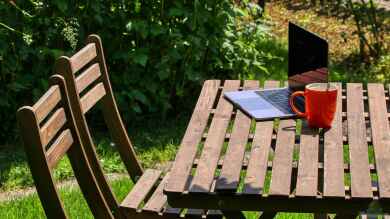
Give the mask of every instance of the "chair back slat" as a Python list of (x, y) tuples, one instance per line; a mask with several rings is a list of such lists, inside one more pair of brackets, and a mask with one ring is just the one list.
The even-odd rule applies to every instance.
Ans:
[[(119, 208), (118, 203), (107, 181), (103, 171), (96, 153), (95, 146), (92, 139), (90, 132), (87, 128), (87, 124), (81, 107), (81, 102), (78, 90), (75, 81), (75, 72), (73, 72), (72, 67), (71, 58), (63, 56), (58, 58), (56, 62), (55, 71), (60, 74), (65, 78), (67, 84), (67, 88), (70, 100), (70, 104), (76, 122), (76, 126), (80, 134), (81, 142), (83, 143), (85, 151), (89, 164), (98, 184), (99, 188), (103, 194), (104, 198), (112, 212), (116, 212)], [(80, 77), (83, 73), (78, 76)]]
[(96, 80), (101, 76), (100, 68), (98, 63), (96, 63), (92, 65), (82, 73), (76, 78), (76, 82), (78, 93), (80, 93), (83, 91)]
[(66, 118), (64, 108), (60, 108), (55, 111), (55, 112), (42, 127), (40, 133), (41, 138), (43, 146), (45, 147), (56, 135), (66, 122)]
[(47, 159), (48, 165), (50, 169), (54, 169), (58, 163), (63, 157), (72, 145), (73, 143), (73, 138), (69, 129), (65, 129), (60, 135), (47, 151)]
[[(27, 106), (20, 108), (17, 113), (17, 116), (28, 161), (38, 194), (46, 214), (47, 218), (55, 218), (66, 219), (67, 215), (65, 211), (54, 182), (52, 171), (64, 155), (67, 154), (80, 187), (95, 218), (113, 218), (112, 214), (102, 194), (88, 163), (83, 147), (81, 143), (79, 134), (75, 126), (75, 122), (70, 108), (65, 81), (61, 76), (57, 75), (51, 78), (51, 87), (38, 101), (33, 107)], [(40, 121), (47, 121), (41, 126)], [(65, 130), (60, 132), (63, 126)]]
[(31, 107), (23, 107), (18, 110), (17, 116), (20, 124), (21, 134), (23, 139), (28, 161), (35, 184), (38, 194), (46, 214), (47, 218), (56, 218), (65, 219), (67, 216), (60, 199), (52, 177), (50, 169), (46, 160), (46, 156), (40, 137), (40, 132), (37, 118), (34, 109)]
[(47, 116), (57, 105), (60, 101), (61, 100), (61, 96), (59, 87), (56, 85), (50, 88), (37, 102), (33, 107), (37, 118), (38, 123), (42, 122)]
[(100, 99), (106, 95), (106, 91), (105, 91), (103, 83), (99, 83), (90, 90), (82, 97), (81, 98), (81, 106), (83, 113), (87, 113)]
[[(94, 143), (84, 114), (89, 111), (99, 101), (102, 106), (103, 115), (113, 141), (117, 148), (123, 162), (127, 170), (133, 181), (135, 181), (143, 174), (143, 170), (137, 158), (136, 154), (128, 136), (117, 107), (111, 86), (105, 61), (104, 54), (100, 38), (96, 35), (90, 35), (87, 40), (86, 45), (83, 49), (70, 58), (64, 56), (59, 58), (56, 63), (56, 72), (65, 78), (72, 108), (72, 111), (75, 117), (76, 125), (80, 133), (81, 141), (82, 141), (90, 164), (102, 192), (113, 213), (119, 211), (119, 205), (106, 179), (101, 167), (100, 161), (97, 156)], [(87, 70), (80, 73), (76, 72), (81, 68), (75, 68), (76, 64), (81, 62), (77, 59), (87, 60), (80, 56), (82, 50), (86, 50), (91, 44), (95, 45), (96, 51), (96, 58), (90, 59), (90, 63), (85, 64)], [(92, 84), (96, 85), (89, 90)]]
[[(104, 119), (107, 125), (114, 142), (116, 145), (127, 170), (133, 181), (136, 181), (143, 173), (143, 169), (140, 164), (138, 160), (133, 146), (129, 138), (118, 109), (110, 81), (101, 40), (98, 35), (89, 35), (86, 42), (88, 46), (88, 44), (92, 43), (96, 45), (97, 54), (96, 61), (99, 63), (102, 74), (100, 78), (103, 83), (106, 90), (106, 95), (102, 101)], [(85, 128), (89, 129), (87, 126)]]
[(85, 66), (90, 62), (97, 56), (96, 49), (95, 45), (91, 43), (86, 46), (74, 55), (71, 58), (71, 63), (72, 71), (75, 73)]

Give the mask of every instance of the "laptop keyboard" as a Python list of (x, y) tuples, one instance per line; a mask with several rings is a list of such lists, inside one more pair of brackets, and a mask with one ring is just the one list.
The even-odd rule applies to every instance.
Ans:
[[(289, 99), (292, 92), (291, 90), (286, 88), (286, 89), (265, 90), (261, 91), (260, 91), (255, 92), (262, 97), (275, 107), (284, 113), (289, 114), (295, 114), (292, 110), (289, 104)], [(296, 97), (294, 102), (296, 106), (300, 111), (304, 112), (304, 98), (300, 96)]]

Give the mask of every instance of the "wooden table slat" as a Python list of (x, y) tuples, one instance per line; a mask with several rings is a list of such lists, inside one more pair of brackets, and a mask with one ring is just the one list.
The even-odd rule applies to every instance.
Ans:
[[(385, 213), (389, 213), (390, 187), (390, 129), (387, 105), (389, 91), (385, 91), (382, 84), (369, 84), (365, 93), (361, 84), (347, 84), (344, 90), (344, 99), (342, 93), (338, 92), (337, 109), (331, 130), (325, 130), (323, 139), (318, 129), (310, 129), (304, 121), (300, 136), (296, 136), (296, 121), (292, 119), (281, 119), (275, 135), (274, 121), (257, 121), (255, 133), (250, 134), (251, 120), (239, 110), (234, 114), (233, 105), (225, 100), (222, 95), (216, 95), (221, 91), (240, 89), (240, 81), (235, 81), (226, 81), (223, 86), (206, 83), (180, 148), (169, 179), (164, 191), (172, 207), (180, 207), (186, 209), (195, 208), (204, 210), (189, 210), (187, 216), (208, 217), (214, 213), (205, 209), (219, 209), (229, 217), (231, 211), (265, 211), (331, 213), (341, 216), (366, 210), (373, 201), (378, 201)], [(265, 194), (263, 190), (267, 171), (272, 171), (269, 193)], [(237, 191), (242, 170), (246, 171), (242, 193)], [(368, 156), (372, 142), (375, 154), (375, 164), (370, 164)], [(344, 143), (349, 147), (349, 163), (343, 159)], [(177, 217), (181, 210), (165, 206), (164, 215), (172, 211)], [(344, 182), (344, 173), (351, 174), (351, 186), (346, 186)], [(299, 161), (293, 161), (294, 148), (299, 145)], [(204, 141), (200, 158), (195, 159), (200, 141)], [(371, 174), (378, 174), (378, 183), (371, 183)], [(226, 141), (228, 145), (226, 154), (221, 156), (223, 146)], [(234, 118), (232, 133), (227, 133), (227, 128)], [(251, 143), (251, 152), (245, 152), (247, 142)], [(268, 81), (265, 86), (269, 88), (278, 83)], [(211, 123), (206, 136), (204, 131), (210, 120), (212, 115)], [(366, 130), (367, 120), (370, 120), (371, 130)], [(273, 160), (268, 162), (268, 156), (273, 151)], [(342, 87), (341, 83), (333, 83), (341, 91)], [(366, 100), (370, 110), (364, 113)], [(246, 89), (249, 85), (247, 80), (241, 88)], [(218, 101), (217, 109), (212, 109)], [(216, 211), (218, 216), (222, 216), (220, 211)], [(218, 100), (214, 100), (216, 96), (220, 96)], [(178, 177), (174, 178), (175, 170)], [(211, 95), (213, 100), (207, 100)], [(161, 205), (156, 209), (161, 211)], [(219, 176), (214, 175), (220, 171)], [(150, 201), (157, 198), (153, 196)], [(211, 86), (214, 92), (210, 92)]]
[(278, 129), (274, 156), (273, 161), (273, 166), (270, 187), (270, 195), (276, 195), (287, 196), (290, 194), (291, 184), (292, 170), (293, 156), (293, 152), (295, 140), (296, 126), (296, 121), (293, 119), (287, 119), (285, 120), (280, 120)]
[(368, 151), (368, 145), (366, 139), (366, 129), (364, 117), (363, 112), (364, 114), (363, 91), (362, 93), (363, 88), (362, 84), (354, 83), (347, 83), (347, 109), (348, 131), (348, 138), (350, 157), (351, 179), (351, 193), (352, 197), (372, 197), (371, 184), (371, 180), (369, 168)]
[(190, 121), (182, 141), (179, 149), (177, 153), (175, 161), (171, 170), (171, 176), (165, 189), (166, 191), (173, 192), (183, 192), (185, 188), (186, 181), (191, 171), (193, 162), (195, 158), (197, 150), (198, 145), (202, 137), (205, 128), (207, 124), (210, 113), (209, 112), (213, 105), (218, 92), (218, 89), (220, 85), (220, 80), (210, 80), (205, 82), (194, 110)]
[(390, 198), (390, 134), (389, 123), (387, 119), (387, 109), (386, 105), (384, 89), (382, 84), (368, 84), (368, 95), (371, 126), (375, 159), (378, 177), (379, 193), (380, 198)]
[[(262, 121), (260, 122), (256, 122), (256, 125), (254, 137), (252, 144), (247, 170), (244, 182), (244, 188), (243, 193), (250, 194), (262, 194), (265, 178), (267, 172), (268, 162), (268, 156), (271, 146), (272, 137), (273, 131), (273, 121)], [(264, 87), (265, 88), (274, 88), (279, 87), (279, 82), (275, 81), (266, 81)]]
[(326, 131), (324, 135), (324, 179), (323, 192), (324, 196), (331, 197), (345, 197), (344, 180), (344, 172), (343, 149), (343, 143), (342, 120), (342, 93), (341, 91), (342, 87), (341, 83), (333, 83), (338, 89), (337, 108), (336, 112), (335, 117), (332, 124), (332, 128)]
[[(251, 124), (251, 118), (240, 110), (237, 111), (235, 120), (230, 140), (228, 144), (227, 152), (224, 157), (223, 164), (220, 175), (216, 183), (216, 190), (226, 192), (235, 192), (239, 184), (241, 168), (244, 157), (246, 145), (247, 144), (249, 132)], [(255, 89), (259, 87), (259, 81), (244, 81), (244, 89)]]
[[(209, 129), (209, 134), (204, 144), (203, 150), (200, 157), (198, 166), (196, 170), (194, 178), (190, 186), (190, 192), (206, 192), (210, 191), (216, 169), (221, 151), (224, 141), (225, 134), (230, 120), (233, 109), (233, 105), (224, 98), (223, 98), (222, 94), (218, 104), (216, 113), (215, 113)], [(225, 81), (223, 92), (230, 91), (238, 90), (240, 85), (240, 81), (230, 80)]]
[(298, 173), (296, 189), (296, 196), (310, 196), (314, 197), (317, 196), (318, 182), (318, 174), (319, 136), (319, 129), (309, 128), (307, 122), (303, 122), (301, 133), (301, 137), (300, 152), (298, 167)]
[(145, 211), (154, 212), (160, 212), (166, 204), (167, 200), (166, 196), (163, 193), (163, 189), (169, 178), (169, 174), (170, 173), (166, 174), (152, 195), (143, 207), (142, 209)]

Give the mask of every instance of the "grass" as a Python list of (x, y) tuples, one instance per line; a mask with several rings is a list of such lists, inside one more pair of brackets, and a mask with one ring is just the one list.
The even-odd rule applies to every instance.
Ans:
[[(175, 117), (171, 117), (167, 120), (163, 120), (152, 117), (146, 119), (142, 121), (136, 122), (128, 126), (128, 132), (142, 165), (146, 167), (153, 167), (161, 163), (174, 159), (176, 151), (185, 129), (186, 125), (189, 120), (189, 111)], [(0, 150), (0, 192), (3, 191), (18, 189), (34, 185), (26, 160), (22, 145), (20, 143), (18, 147), (10, 147)], [(115, 147), (113, 147), (108, 136), (103, 135), (103, 133), (98, 133), (97, 151), (104, 170), (109, 173), (116, 172), (125, 172), (124, 166)], [(73, 173), (68, 159), (62, 159), (54, 171), (54, 178), (59, 181), (73, 177)]]
[[(274, 58), (265, 60), (265, 65), (270, 74), (265, 74), (251, 75), (249, 79), (259, 79), (262, 83), (266, 80), (271, 80), (286, 81), (287, 77), (286, 71), (288, 65), (287, 54), (287, 19), (295, 22), (331, 40), (331, 61), (330, 66), (331, 80), (336, 81), (353, 81), (358, 79), (362, 80), (363, 76), (358, 74), (350, 73), (344, 65), (344, 59), (349, 56), (355, 51), (356, 45), (356, 39), (351, 35), (347, 35), (351, 40), (344, 42), (344, 38), (339, 35), (342, 32), (352, 33), (353, 29), (353, 24), (349, 21), (342, 21), (335, 18), (319, 15), (314, 10), (302, 10), (290, 9), (280, 2), (272, 2), (267, 5), (265, 18), (273, 25), (271, 27), (274, 38), (261, 41), (256, 46), (259, 51), (271, 54)], [(174, 158), (177, 148), (186, 125), (189, 119), (190, 112), (188, 111), (178, 116), (172, 116), (168, 119), (164, 121), (158, 118), (146, 118), (140, 119), (132, 124), (128, 124), (128, 131), (142, 163), (145, 167), (151, 167)], [(21, 146), (11, 146), (4, 148), (0, 148), (0, 191), (16, 189), (34, 185), (33, 184), (32, 178)], [(97, 150), (102, 163), (103, 167), (106, 172), (124, 172), (125, 170), (115, 149), (108, 138), (99, 132), (96, 139)], [(54, 173), (56, 180), (63, 180), (73, 176), (69, 161), (66, 159), (60, 162)], [(383, 66), (388, 66), (389, 59), (384, 58), (383, 61)], [(332, 25), (327, 26), (330, 22)], [(17, 143), (14, 145), (22, 145)]]
[[(23, 198), (3, 203), (0, 203), (0, 218), (7, 219), (16, 219), (23, 218), (27, 219), (31, 218), (46, 218), (42, 207), (38, 197), (36, 194), (34, 194)], [(87, 204), (82, 195), (78, 187), (72, 187), (70, 188), (64, 188), (59, 191), (60, 195), (62, 199), (67, 213), (70, 218), (77, 218), (94, 219), (89, 209)], [(111, 183), (113, 190), (119, 200), (123, 200), (125, 196), (130, 190), (133, 185), (130, 180), (126, 179), (121, 179)]]
[[(16, 219), (23, 218), (27, 219), (34, 218), (45, 218), (44, 212), (39, 200), (38, 196), (35, 194), (23, 198), (3, 203), (0, 203), (0, 218), (5, 219)], [(66, 211), (71, 218), (83, 218), (87, 219), (89, 218), (94, 219), (78, 187), (73, 187), (69, 188), (60, 189), (60, 195), (63, 201)], [(123, 200), (126, 194), (129, 192), (133, 185), (129, 179), (125, 178), (111, 182), (112, 187), (114, 192), (119, 200)], [(314, 217), (310, 214), (301, 214), (281, 213), (275, 218), (282, 219), (286, 218), (303, 219), (308, 219)], [(252, 212), (244, 212), (248, 219), (257, 219), (258, 213)]]
[[(251, 75), (249, 79), (259, 79), (262, 83), (266, 80), (273, 80), (284, 81), (288, 78), (286, 72), (288, 63), (287, 56), (287, 21), (291, 20), (313, 31), (330, 40), (331, 61), (330, 65), (331, 81), (386, 81), (387, 75), (383, 74), (383, 69), (390, 69), (390, 55), (380, 59), (377, 65), (367, 69), (367, 74), (361, 74), (362, 69), (358, 66), (356, 70), (347, 65), (348, 59), (356, 52), (357, 40), (351, 34), (353, 30), (353, 24), (348, 20), (342, 21), (335, 18), (321, 15), (312, 10), (303, 10), (289, 9), (281, 3), (273, 2), (266, 7), (266, 18), (273, 24), (272, 31), (275, 37), (261, 42), (256, 48), (267, 53), (271, 53), (275, 58), (267, 60), (265, 64), (270, 74)], [(190, 112), (188, 111), (178, 115), (172, 116), (162, 121), (158, 118), (153, 117), (140, 119), (128, 127), (128, 132), (143, 165), (147, 167), (152, 167), (169, 160), (173, 159), (188, 121)], [(33, 186), (33, 181), (21, 146), (17, 147), (0, 148), (0, 191), (18, 189), (29, 186)], [(0, 218), (44, 218), (44, 213), (36, 194), (24, 198), (8, 202), (0, 203)], [(99, 157), (106, 172), (124, 172), (125, 170), (116, 150), (107, 136), (101, 132), (96, 135), (98, 140), (96, 142)], [(60, 193), (71, 218), (93, 218), (77, 187), (73, 188), (60, 189)], [(54, 173), (55, 179), (59, 181), (73, 177), (69, 161), (64, 158), (59, 164)], [(123, 198), (131, 188), (132, 184), (127, 178), (112, 182), (114, 192), (117, 194), (119, 201)], [(278, 214), (278, 218), (312, 218), (312, 214)], [(266, 176), (265, 191), (268, 191), (272, 172), (268, 171)], [(348, 145), (344, 145), (344, 161), (349, 163), (349, 156)], [(374, 163), (372, 146), (369, 146), (369, 157), (370, 163)], [(247, 212), (247, 218), (257, 218), (257, 213)], [(350, 185), (350, 175), (346, 173), (345, 178), (346, 185)], [(298, 160), (298, 152), (294, 150), (294, 160)], [(377, 176), (372, 174), (373, 181), (377, 181)], [(345, 42), (345, 36), (350, 40)]]

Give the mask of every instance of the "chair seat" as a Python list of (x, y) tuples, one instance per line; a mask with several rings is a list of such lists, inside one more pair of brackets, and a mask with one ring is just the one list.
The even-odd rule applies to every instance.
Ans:
[(201, 209), (187, 209), (185, 212), (184, 209), (172, 208), (168, 206), (166, 197), (163, 193), (163, 189), (169, 177), (169, 172), (162, 178), (162, 171), (153, 169), (147, 169), (134, 186), (130, 192), (123, 201), (120, 206), (120, 210), (126, 218), (154, 218), (158, 219), (165, 218), (178, 218), (182, 217), (187, 218), (199, 218), (222, 219), (222, 213), (217, 210), (213, 210), (205, 211)]

